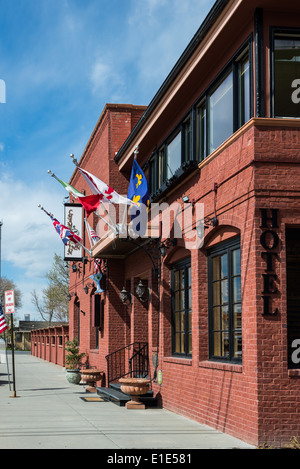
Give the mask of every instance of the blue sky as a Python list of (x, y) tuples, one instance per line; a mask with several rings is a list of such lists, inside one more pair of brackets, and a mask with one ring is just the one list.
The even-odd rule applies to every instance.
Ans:
[(24, 320), (24, 314), (30, 314), (31, 319), (41, 319), (31, 303), (31, 293), (34, 289), (39, 293), (46, 285), (45, 274), (52, 265), (54, 252), (63, 255), (63, 245), (46, 215), (37, 208), (39, 203), (63, 222), (63, 203), (67, 192), (46, 173), (49, 168), (64, 181), (70, 180), (74, 167), (69, 156), (72, 152), (79, 159), (100, 115), (105, 103), (126, 103), (148, 105), (151, 100), (214, 4), (214, 0), (0, 0), (0, 80), (4, 80), (6, 88), (6, 102), (0, 104), (0, 219), (3, 223), (1, 250), (1, 275), (14, 281), (23, 294), (23, 306), (16, 316)]

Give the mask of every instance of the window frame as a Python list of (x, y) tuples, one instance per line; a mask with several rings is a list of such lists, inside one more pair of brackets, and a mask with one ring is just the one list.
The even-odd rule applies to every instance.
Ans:
[[(208, 267), (208, 325), (209, 329), (208, 333), (209, 339), (209, 360), (213, 361), (240, 364), (242, 363), (242, 352), (240, 357), (234, 357), (234, 320), (233, 307), (234, 303), (233, 298), (233, 277), (234, 279), (231, 255), (233, 251), (239, 249), (241, 253), (240, 237), (236, 237), (230, 239), (211, 248), (207, 253)], [(222, 255), (227, 253), (228, 277), (228, 327), (229, 353), (228, 357), (224, 355), (215, 355), (214, 350), (214, 332), (218, 329), (214, 329), (214, 314), (213, 309), (214, 305), (213, 300), (213, 258)], [(242, 297), (241, 299), (241, 322), (242, 320)], [(241, 323), (241, 339), (242, 337), (242, 325)], [(226, 329), (220, 329), (220, 331), (224, 331)]]
[[(187, 272), (189, 268), (192, 275), (191, 268), (191, 261), (190, 257), (180, 261), (173, 265), (171, 269), (171, 328), (172, 332), (171, 335), (171, 350), (172, 356), (176, 357), (187, 358), (191, 359), (193, 354), (189, 352), (189, 341), (190, 335), (192, 339), (192, 326), (189, 330), (189, 314), (193, 315), (192, 314), (192, 308), (190, 303), (189, 305), (189, 289), (192, 289), (192, 283), (186, 282), (186, 278), (188, 278)], [(184, 306), (185, 304), (184, 313), (184, 352), (176, 352), (175, 347), (176, 343), (175, 312), (175, 272), (180, 270), (184, 270), (185, 275), (184, 286)]]
[(300, 117), (282, 116), (277, 116), (275, 113), (275, 43), (276, 35), (282, 35), (286, 37), (290, 36), (292, 38), (300, 37), (300, 28), (290, 27), (271, 27), (269, 33), (270, 64), (269, 78), (270, 94), (269, 111), (272, 118), (300, 119)]

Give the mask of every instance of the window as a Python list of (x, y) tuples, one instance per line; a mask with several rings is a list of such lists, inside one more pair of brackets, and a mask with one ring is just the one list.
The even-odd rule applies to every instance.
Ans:
[(196, 157), (198, 161), (201, 161), (218, 147), (239, 128), (247, 122), (251, 117), (252, 113), (250, 60), (248, 48), (234, 59), (223, 73), (221, 77), (210, 87), (202, 98), (196, 109)]
[(157, 190), (156, 171), (156, 161), (154, 157), (151, 157), (150, 161), (149, 162), (149, 174), (150, 190), (151, 194), (155, 193), (156, 189)]
[(192, 158), (192, 133), (191, 118), (189, 117), (184, 121), (183, 128), (183, 134), (184, 138), (183, 149), (183, 159), (182, 157), (183, 162), (187, 162), (191, 160)]
[(287, 228), (286, 233), (286, 258), (287, 280), (287, 332), (288, 354), (288, 368), (300, 368), (299, 352), (300, 326), (300, 297), (299, 286), (300, 264), (300, 228)]
[(209, 291), (209, 355), (211, 359), (219, 359), (229, 361), (241, 361), (242, 355), (242, 340), (241, 319), (242, 315), (241, 304), (241, 281), (240, 250), (239, 241), (227, 242), (210, 251), (208, 259)]
[(238, 92), (239, 114), (238, 112), (239, 117), (239, 121), (238, 126), (240, 127), (246, 123), (250, 119), (251, 115), (250, 94), (250, 63), (249, 59), (248, 55), (238, 63)]
[(166, 147), (167, 157), (167, 178), (169, 179), (174, 176), (175, 172), (181, 167), (181, 132), (178, 132), (176, 136), (168, 143)]
[(158, 155), (158, 186), (160, 187), (165, 183), (166, 179), (166, 167), (165, 148), (163, 147), (159, 150)]
[(273, 84), (273, 103), (274, 111), (273, 113), (275, 117), (300, 117), (300, 37), (300, 33), (296, 35), (280, 33), (275, 33), (274, 36), (273, 46), (274, 52), (273, 67), (274, 71)]
[(191, 268), (190, 261), (186, 261), (181, 263), (176, 264), (172, 270), (171, 280), (172, 284), (172, 354), (174, 355), (191, 356), (192, 352), (192, 321), (191, 298)]
[(233, 133), (233, 74), (231, 71), (212, 93), (209, 97), (209, 101), (210, 105), (209, 110), (209, 152), (211, 153)]
[(202, 102), (198, 108), (197, 109), (197, 122), (196, 135), (197, 159), (198, 161), (202, 161), (207, 155), (206, 150), (207, 146), (206, 145), (206, 104)]

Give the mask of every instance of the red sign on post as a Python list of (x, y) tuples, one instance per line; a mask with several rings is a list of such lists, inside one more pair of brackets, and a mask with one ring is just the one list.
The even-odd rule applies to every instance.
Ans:
[(11, 314), (15, 312), (14, 294), (14, 290), (8, 290), (10, 291), (5, 291), (5, 313), (7, 314)]

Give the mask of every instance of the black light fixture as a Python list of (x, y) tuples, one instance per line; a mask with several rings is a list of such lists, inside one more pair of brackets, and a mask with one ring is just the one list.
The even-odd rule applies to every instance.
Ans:
[(175, 246), (177, 241), (176, 238), (173, 239), (172, 240), (168, 239), (164, 240), (166, 241), (160, 242), (159, 248), (160, 254), (162, 257), (163, 258), (166, 256), (167, 252), (167, 251), (171, 246)]
[(87, 285), (85, 285), (84, 290), (87, 295), (89, 290)]
[[(143, 284), (141, 278), (136, 288), (136, 292), (138, 299), (142, 302), (146, 302), (148, 301), (150, 297), (150, 293), (149, 288), (144, 285)], [(145, 294), (146, 292), (146, 296), (145, 298)]]
[(120, 297), (123, 304), (132, 304), (131, 293), (126, 290), (124, 286), (120, 293)]
[(78, 270), (77, 265), (75, 262), (72, 264), (72, 270), (73, 272), (77, 272), (77, 268)]

